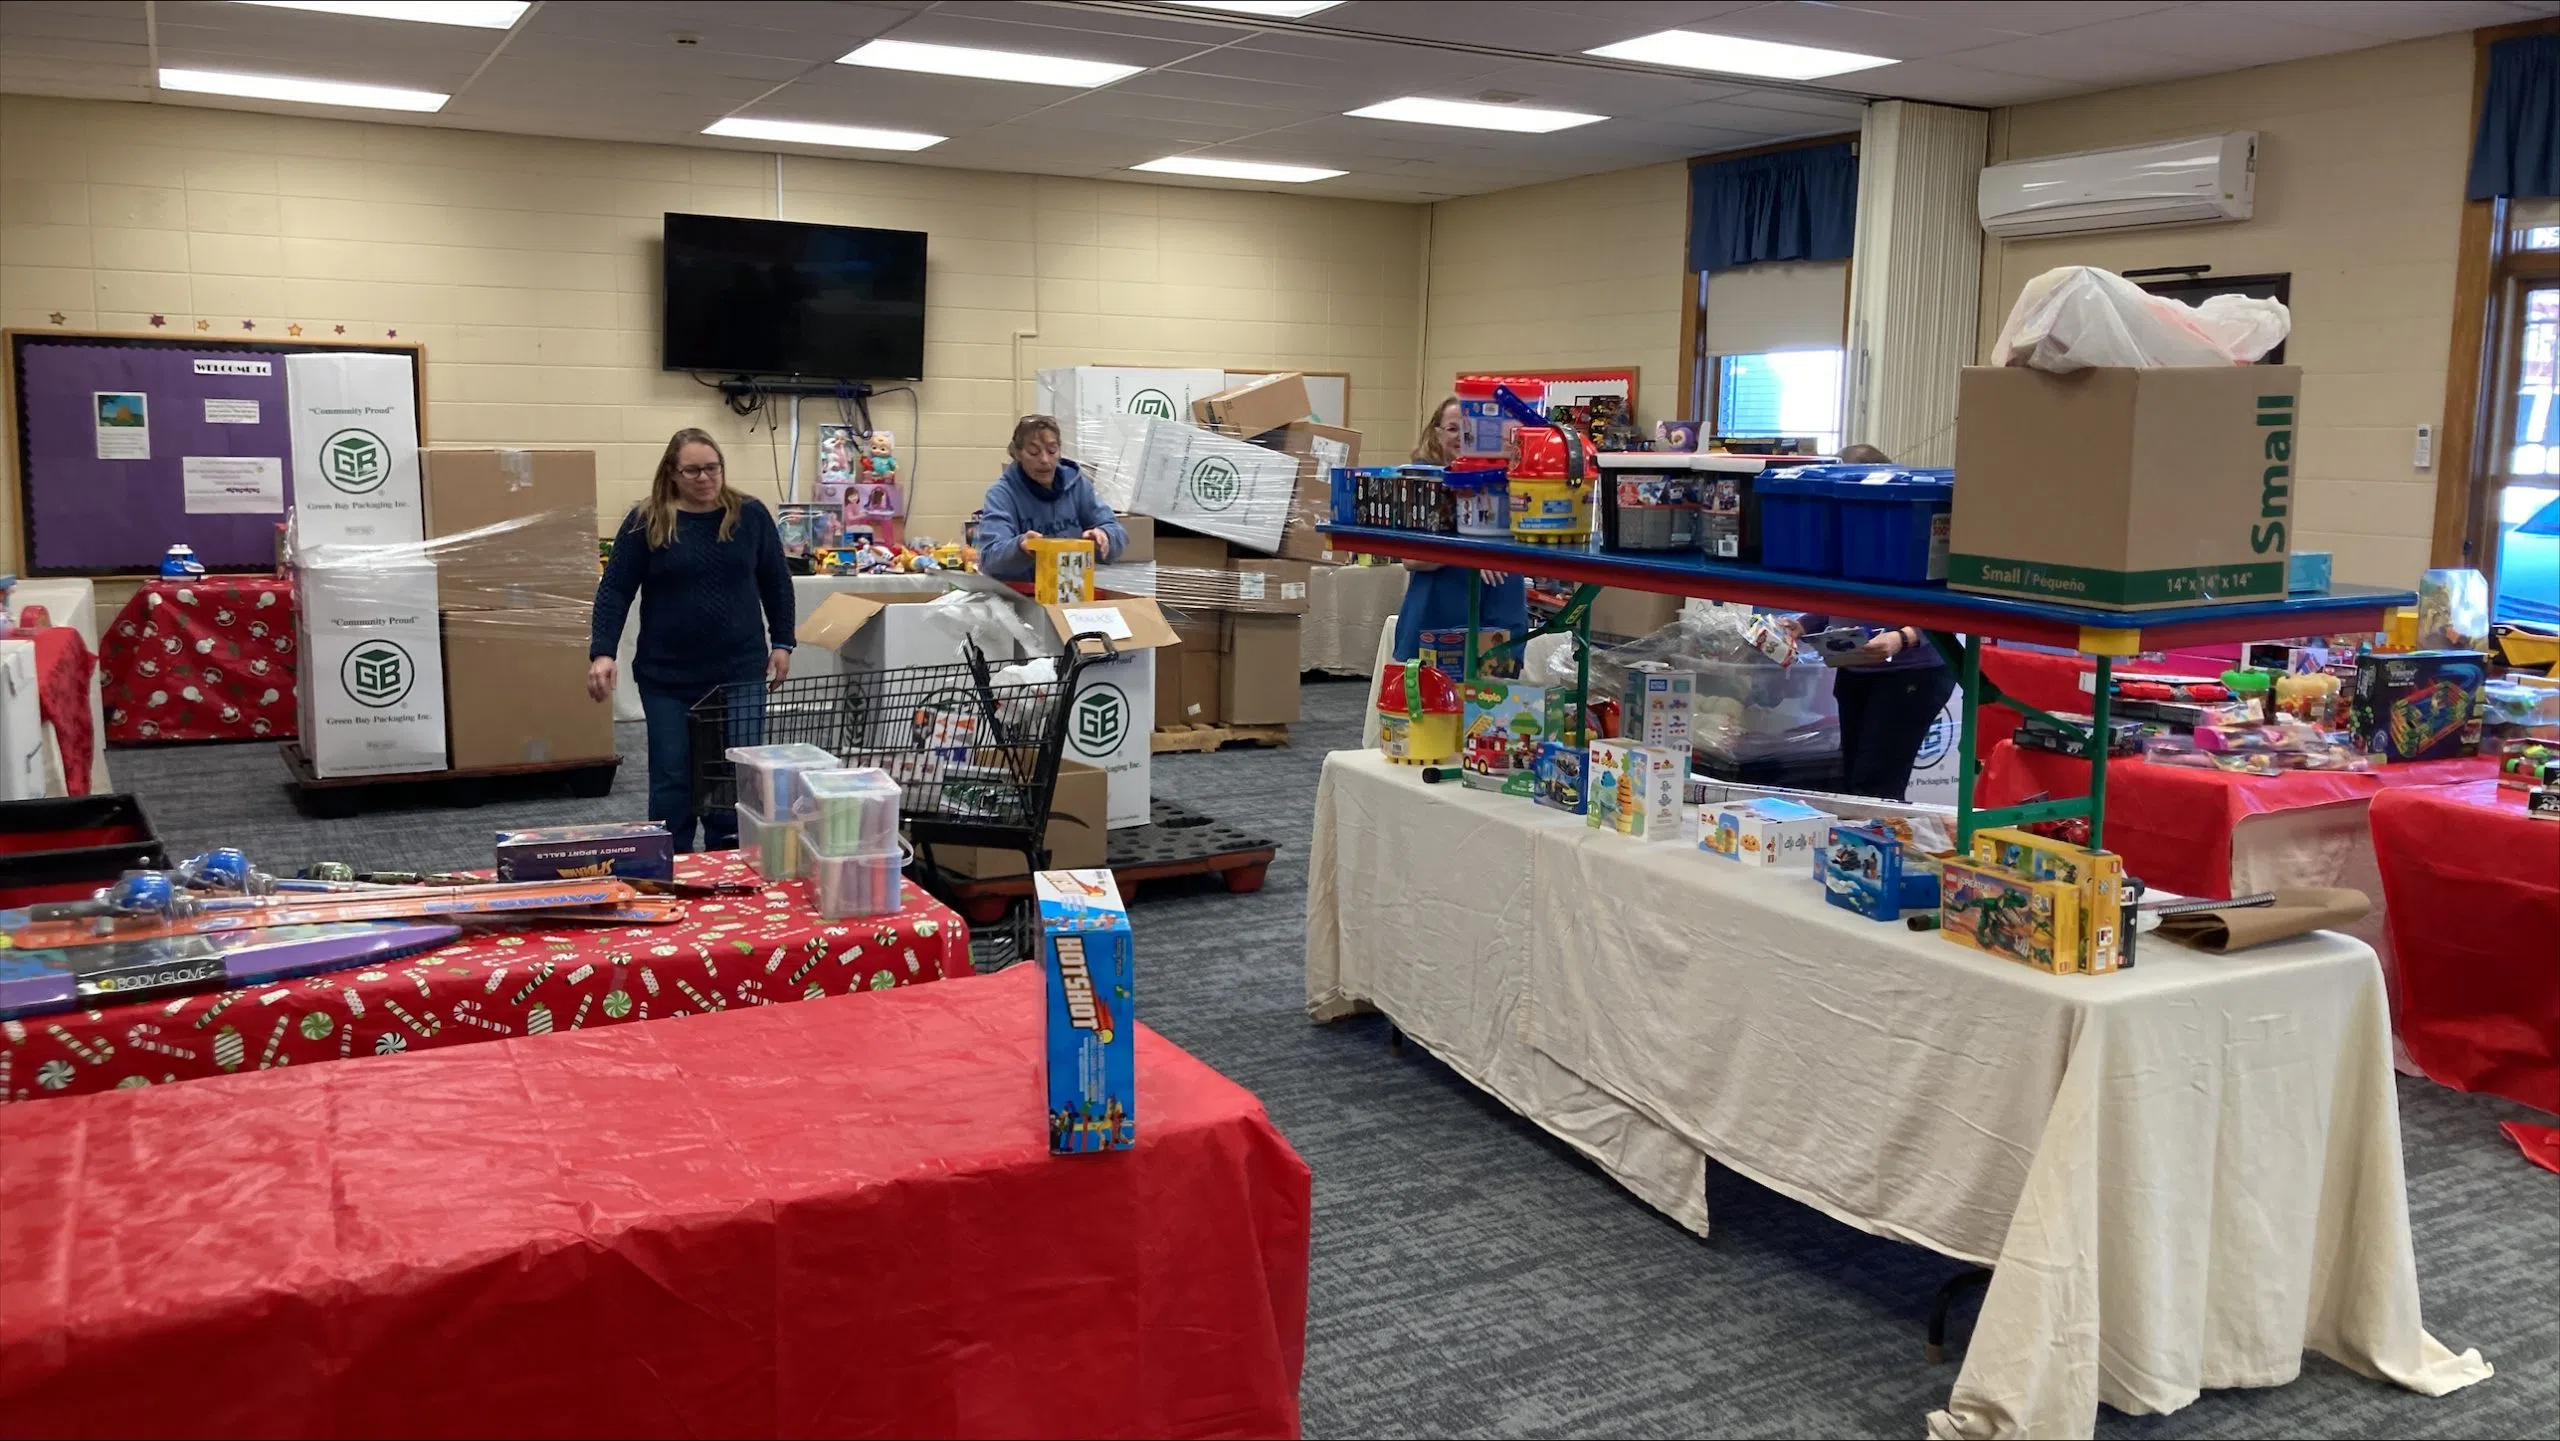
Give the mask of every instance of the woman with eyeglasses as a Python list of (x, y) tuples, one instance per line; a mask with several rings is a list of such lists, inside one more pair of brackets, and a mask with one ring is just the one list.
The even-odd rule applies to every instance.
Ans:
[[(667, 825), (680, 852), (695, 849), (690, 713), (712, 691), (731, 686), (734, 740), (753, 744), (763, 714), (758, 684), (785, 680), (796, 639), (792, 585), (775, 522), (763, 503), (727, 486), (722, 454), (708, 433), (688, 427), (673, 434), (657, 468), (648, 498), (625, 517), (593, 606), (588, 691), (593, 700), (609, 703), (616, 684), (616, 656), (629, 607), (642, 590), (648, 594), (632, 668), (647, 724), (650, 817)], [(701, 815), (703, 850), (729, 849), (736, 844), (736, 812), (722, 809)]]
[(981, 572), (998, 580), (1029, 580), (1036, 566), (1024, 542), (1045, 537), (1066, 540), (1082, 537), (1095, 542), (1097, 563), (1112, 561), (1128, 544), (1127, 532), (1073, 460), (1061, 458), (1061, 427), (1054, 417), (1033, 414), (1018, 420), (1007, 449), (1010, 462), (986, 493), (978, 529)]

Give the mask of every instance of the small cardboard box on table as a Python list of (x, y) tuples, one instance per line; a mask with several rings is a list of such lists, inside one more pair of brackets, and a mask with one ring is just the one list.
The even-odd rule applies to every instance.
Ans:
[(1961, 377), (1948, 583), (1953, 589), (2126, 612), (2186, 605), (2282, 600), (2286, 595), (2301, 374), (2296, 366), (2099, 367), (2057, 374), (2024, 367), (1968, 367)]

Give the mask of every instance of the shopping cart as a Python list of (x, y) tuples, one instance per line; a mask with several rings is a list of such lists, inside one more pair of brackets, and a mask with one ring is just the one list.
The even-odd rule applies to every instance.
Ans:
[[(843, 672), (834, 676), (723, 687), (696, 704), (690, 716), (696, 811), (735, 807), (734, 769), (724, 752), (736, 746), (807, 743), (837, 756), (847, 768), (877, 767), (900, 783), (902, 823), (910, 846), (909, 873), (930, 891), (948, 897), (957, 887), (933, 859), (935, 846), (971, 846), (1015, 852), (1031, 873), (1047, 868), (1045, 836), (1060, 757), (1081, 671), (1119, 656), (1109, 636), (1091, 632), (1076, 634), (1048, 664), (993, 665), (974, 643), (963, 641), (960, 664)], [(980, 929), (980, 939), (1012, 942), (1012, 959), (1036, 950), (1037, 912), (1022, 900), (998, 929)]]

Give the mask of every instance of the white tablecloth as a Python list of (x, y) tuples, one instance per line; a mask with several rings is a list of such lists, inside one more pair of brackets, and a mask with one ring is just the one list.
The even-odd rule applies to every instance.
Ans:
[(2177, 1410), (2207, 1387), (2279, 1384), (2297, 1375), (2304, 1349), (2436, 1395), (2490, 1374), (2476, 1353), (2453, 1356), (2421, 1329), (2380, 974), (2369, 947), (2325, 933), (2225, 959), (2151, 942), (2130, 974), (2057, 978), (1826, 905), (1808, 874), (1743, 867), (1678, 846), (1640, 844), (1522, 801), (1421, 781), (1368, 751), (1327, 758), (1311, 849), (1308, 930), (1309, 1009), (1321, 1021), (1372, 1004), (1454, 1069), (1593, 1159), (1648, 1203), (1705, 1234), (1704, 1161), (1716, 1161), (1862, 1229), (1997, 1267), (1948, 1409), (1929, 1418), (1933, 1435), (2091, 1435), (2098, 1401), (2132, 1413)]

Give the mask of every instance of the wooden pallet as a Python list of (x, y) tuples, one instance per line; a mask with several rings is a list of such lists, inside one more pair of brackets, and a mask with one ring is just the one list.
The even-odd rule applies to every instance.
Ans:
[(1153, 731), (1151, 742), (1151, 754), (1212, 752), (1233, 745), (1283, 747), (1288, 744), (1288, 727), (1284, 725), (1237, 726), (1215, 725), (1191, 725)]
[(476, 807), (490, 800), (565, 788), (571, 796), (590, 799), (609, 795), (620, 763), (619, 758), (569, 760), (506, 766), (370, 776), (322, 778), (317, 776), (299, 741), (287, 741), (278, 747), (289, 776), (287, 787), (302, 813), (317, 819), (343, 819), (370, 809), (398, 806)]
[[(1145, 883), (1190, 876), (1216, 875), (1228, 893), (1251, 893), (1261, 889), (1278, 843), (1234, 828), (1172, 802), (1160, 799), (1152, 803), (1150, 824), (1110, 832), (1106, 864), (1114, 874), (1124, 900), (1132, 899)], [(1028, 876), (986, 879), (937, 877), (935, 891), (975, 926), (988, 926), (1004, 918), (1011, 903), (1032, 893)]]

